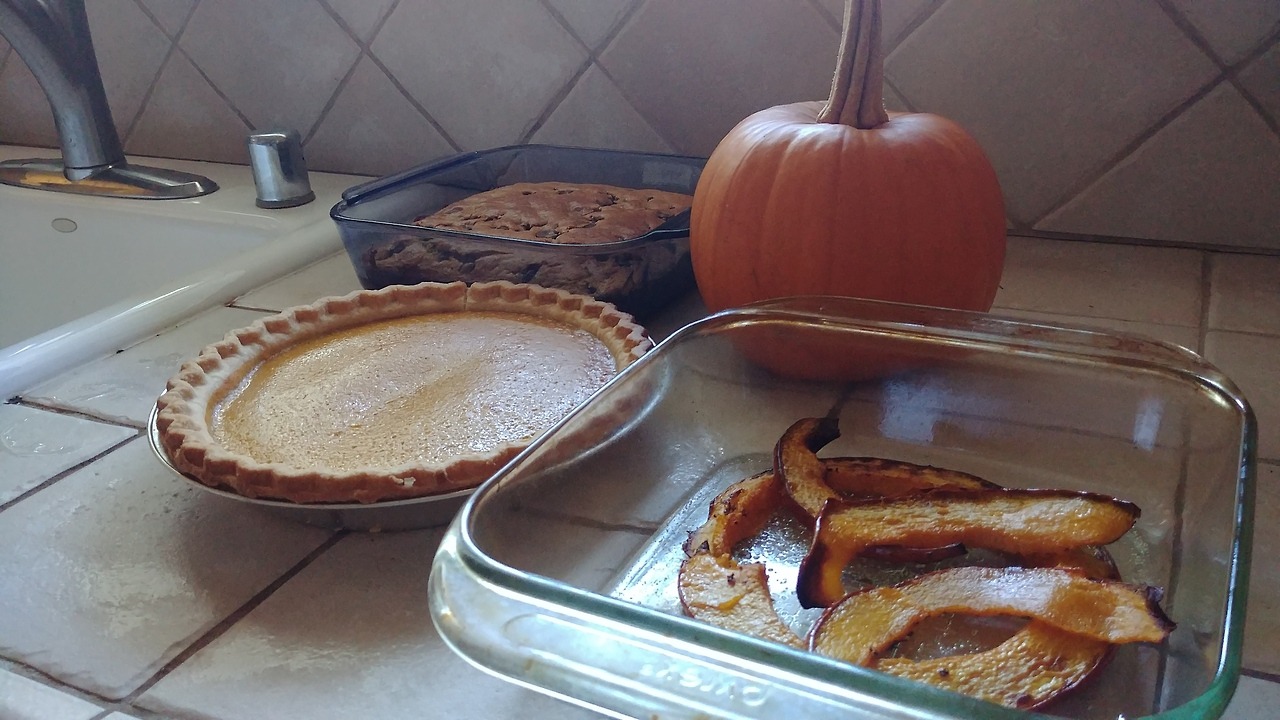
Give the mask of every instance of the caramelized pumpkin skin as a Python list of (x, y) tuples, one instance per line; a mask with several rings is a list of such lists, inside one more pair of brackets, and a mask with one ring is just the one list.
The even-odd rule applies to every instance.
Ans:
[[(1175, 626), (1157, 605), (1157, 593), (1148, 587), (1096, 579), (1058, 568), (998, 568), (962, 567), (928, 573), (900, 584), (853, 593), (825, 612), (810, 632), (808, 648), (817, 653), (1024, 710), (1037, 707), (1081, 683), (1103, 664), (1115, 643), (1162, 642)], [(1031, 621), (998, 646), (980, 652), (923, 660), (879, 656), (911, 632), (922, 619), (946, 613), (1029, 617)]]
[(801, 604), (806, 607), (829, 607), (845, 595), (840, 573), (855, 558), (873, 546), (937, 547), (952, 542), (1013, 554), (1032, 553), (1052, 553), (1085, 546), (1109, 544), (1125, 534), (1133, 525), (1140, 513), (1136, 505), (1098, 494), (1067, 491), (1002, 489), (977, 491), (933, 491), (905, 497), (849, 503), (830, 500), (818, 517), (810, 550), (801, 563), (797, 591)]
[(887, 658), (875, 662), (871, 667), (885, 673), (935, 686), (1005, 706), (1027, 710), (1036, 709), (1081, 684), (1104, 665), (1113, 648), (1109, 643), (1064, 631), (1045, 623), (1034, 620), (1004, 643), (985, 651), (918, 661), (901, 658)]
[[(679, 599), (686, 615), (715, 626), (843, 660), (1013, 708), (1037, 709), (1077, 686), (1102, 667), (1118, 642), (1162, 642), (1174, 626), (1158, 605), (1158, 590), (1119, 582), (1116, 566), (1102, 546), (1130, 530), (1140, 513), (1135, 505), (1096, 494), (1054, 490), (1010, 490), (967, 473), (877, 458), (819, 458), (816, 452), (840, 434), (834, 420), (806, 418), (792, 425), (775, 447), (775, 467), (734, 483), (711, 502), (706, 523), (689, 535), (678, 579)], [(777, 614), (764, 565), (732, 560), (734, 546), (760, 532), (778, 510), (785, 508), (815, 524), (813, 543), (801, 566), (798, 590), (802, 606), (815, 597), (829, 606), (804, 640)], [(882, 656), (927, 618), (938, 615), (1015, 616), (1030, 620), (1000, 644), (975, 652), (920, 660)], [(1015, 568), (961, 567), (927, 573), (894, 586), (872, 588), (846, 596), (840, 577), (847, 563), (860, 554), (910, 564), (963, 554), (966, 543), (1007, 553)]]
[(1174, 625), (1161, 611), (1149, 588), (1113, 581), (1092, 579), (1057, 568), (1004, 568), (962, 567), (932, 572), (893, 586), (879, 587), (851, 594), (827, 610), (811, 632), (811, 650), (864, 666), (906, 635), (922, 619), (944, 613), (1030, 617), (1065, 631), (1105, 643), (1162, 642)]

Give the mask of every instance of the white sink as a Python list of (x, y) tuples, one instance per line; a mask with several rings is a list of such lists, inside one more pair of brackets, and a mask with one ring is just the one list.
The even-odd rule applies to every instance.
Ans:
[[(338, 233), (327, 212), (343, 190), (368, 178), (312, 172), (311, 180), (318, 199), (302, 207), (267, 211), (255, 206), (253, 179), (247, 166), (138, 158), (138, 163), (197, 172), (214, 180), (221, 189), (209, 195), (187, 200), (133, 200), (75, 195), (0, 185), (0, 401), (76, 364), (118, 349), (214, 304), (224, 303), (251, 288), (341, 249)], [(0, 159), (56, 156), (54, 150), (0, 146)]]

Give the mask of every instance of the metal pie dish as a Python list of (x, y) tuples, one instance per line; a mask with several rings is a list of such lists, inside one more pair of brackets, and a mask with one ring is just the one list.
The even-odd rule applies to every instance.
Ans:
[(249, 497), (224, 488), (210, 486), (176, 468), (162, 446), (156, 424), (157, 409), (153, 408), (148, 419), (147, 436), (150, 447), (159, 461), (178, 477), (214, 496), (262, 510), (292, 521), (333, 530), (345, 530), (365, 532), (391, 532), (429, 528), (447, 524), (474, 493), (474, 488), (417, 498), (370, 503), (342, 503), (308, 504)]

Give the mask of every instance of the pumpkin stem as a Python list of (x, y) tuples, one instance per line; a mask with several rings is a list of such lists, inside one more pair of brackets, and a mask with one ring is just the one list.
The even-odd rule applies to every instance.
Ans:
[(863, 129), (870, 129), (889, 121), (883, 102), (884, 73), (881, 40), (881, 0), (846, 0), (842, 37), (830, 97), (816, 120), (825, 123), (839, 123)]

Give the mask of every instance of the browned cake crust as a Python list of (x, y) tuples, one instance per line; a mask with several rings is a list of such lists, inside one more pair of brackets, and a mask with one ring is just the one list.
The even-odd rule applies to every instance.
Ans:
[(581, 244), (610, 242), (643, 235), (691, 206), (692, 196), (659, 190), (621, 188), (607, 185), (544, 182), (540, 183), (517, 183), (467, 197), (432, 214), (416, 219), (413, 224), (431, 228), (496, 235), (547, 242)]

